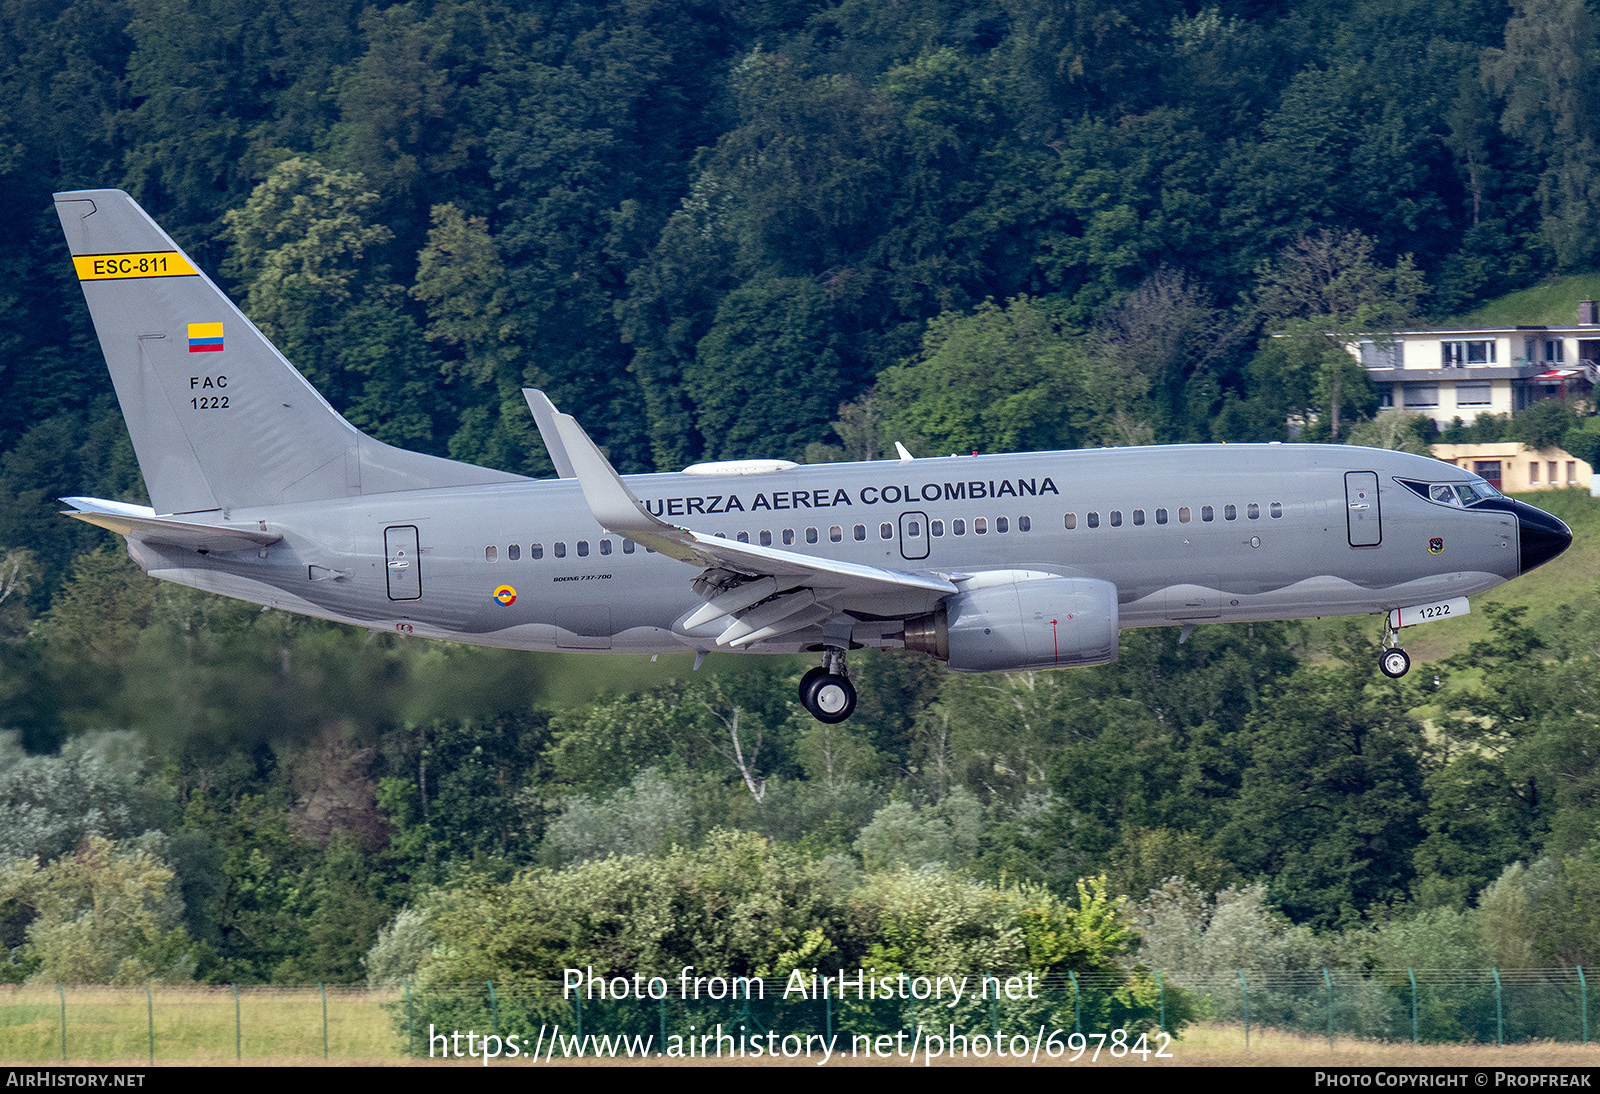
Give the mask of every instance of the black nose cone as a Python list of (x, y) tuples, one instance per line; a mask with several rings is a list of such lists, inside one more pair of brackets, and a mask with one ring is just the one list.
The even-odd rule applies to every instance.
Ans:
[(1519, 522), (1520, 542), (1520, 572), (1525, 573), (1561, 554), (1571, 545), (1572, 531), (1563, 521), (1533, 506), (1518, 502), (1515, 511)]

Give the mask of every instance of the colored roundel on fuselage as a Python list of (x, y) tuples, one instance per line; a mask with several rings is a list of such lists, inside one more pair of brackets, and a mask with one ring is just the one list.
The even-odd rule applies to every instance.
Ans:
[(515, 588), (508, 585), (502, 585), (494, 589), (493, 598), (503, 605), (508, 606), (515, 602), (517, 595)]

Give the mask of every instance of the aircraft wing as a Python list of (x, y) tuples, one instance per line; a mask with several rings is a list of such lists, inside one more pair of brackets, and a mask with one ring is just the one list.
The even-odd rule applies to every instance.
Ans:
[(219, 526), (169, 517), (159, 517), (151, 507), (85, 497), (68, 497), (61, 500), (75, 507), (64, 514), (124, 535), (201, 551), (232, 551), (263, 547), (279, 541), (281, 535), (254, 528)]
[(726, 616), (732, 617), (717, 639), (719, 644), (739, 647), (813, 624), (843, 608), (853, 599), (907, 593), (941, 596), (959, 591), (944, 578), (812, 556), (776, 548), (738, 542), (673, 525), (650, 514), (571, 415), (556, 414), (552, 423), (593, 516), (604, 529), (704, 571), (694, 586), (709, 603), (682, 623), (689, 630)]

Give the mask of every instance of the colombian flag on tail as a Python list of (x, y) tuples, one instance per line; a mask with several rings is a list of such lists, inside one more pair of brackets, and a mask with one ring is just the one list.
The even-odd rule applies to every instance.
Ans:
[(206, 352), (219, 352), (224, 350), (223, 324), (219, 322), (211, 323), (191, 323), (187, 325), (188, 341), (188, 349), (189, 353)]

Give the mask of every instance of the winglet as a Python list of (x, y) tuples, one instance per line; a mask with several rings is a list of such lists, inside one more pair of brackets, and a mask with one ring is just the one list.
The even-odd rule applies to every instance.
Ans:
[(896, 440), (895, 447), (901, 463), (912, 462), (914, 458), (902, 442)]
[(625, 485), (618, 474), (573, 416), (557, 413), (552, 416), (551, 427), (579, 484), (592, 515), (603, 528), (681, 561), (699, 561), (700, 555), (694, 549), (693, 535), (652, 516)]
[(565, 446), (555, 428), (555, 420), (558, 413), (551, 400), (540, 390), (523, 387), (522, 391), (558, 476), (562, 478), (574, 478), (575, 472)]

